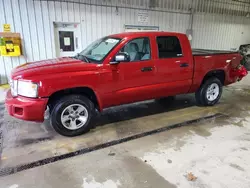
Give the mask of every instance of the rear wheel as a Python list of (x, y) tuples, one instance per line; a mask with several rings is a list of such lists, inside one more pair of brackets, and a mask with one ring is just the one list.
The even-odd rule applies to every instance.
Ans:
[(223, 87), (221, 82), (218, 78), (212, 77), (214, 78), (210, 78), (207, 80), (205, 82), (199, 89), (195, 94), (196, 100), (198, 104), (205, 106), (210, 106), (214, 105), (219, 102), (220, 99), (222, 94), (222, 87)]
[(66, 136), (75, 136), (80, 135), (87, 132), (91, 129), (91, 121), (94, 114), (94, 106), (92, 102), (87, 98), (85, 96), (77, 95), (69, 95), (71, 96), (66, 96), (59, 100), (55, 105), (51, 113), (51, 123), (54, 129), (60, 134)]

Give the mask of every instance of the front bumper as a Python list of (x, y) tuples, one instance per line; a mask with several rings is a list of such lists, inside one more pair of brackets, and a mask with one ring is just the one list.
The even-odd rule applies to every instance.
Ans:
[(17, 96), (19, 97), (13, 97), (11, 94), (10, 90), (7, 92), (5, 104), (9, 114), (12, 116), (17, 117), (15, 118), (31, 121), (35, 121), (40, 122), (44, 121), (44, 113), (47, 105), (48, 99), (49, 98), (43, 98), (33, 99), (25, 97)]

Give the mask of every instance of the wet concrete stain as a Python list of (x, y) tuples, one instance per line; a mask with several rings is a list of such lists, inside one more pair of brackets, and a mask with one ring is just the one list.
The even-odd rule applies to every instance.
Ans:
[(250, 89), (248, 88), (241, 88), (241, 92), (244, 93), (245, 91), (246, 94), (250, 94)]
[(246, 151), (248, 151), (248, 149), (244, 147), (242, 147), (239, 149)]
[(216, 114), (209, 116), (205, 117), (180, 123), (169, 126), (164, 127), (150, 131), (142, 133), (127, 137), (121, 139), (115, 140), (97, 145), (91, 147), (80, 149), (76, 151), (64, 154), (57, 156), (55, 156), (40, 160), (31, 162), (31, 163), (24, 164), (13, 167), (0, 168), (0, 177), (16, 173), (25, 170), (40, 166), (42, 166), (51, 163), (69, 158), (76, 156), (81, 155), (88, 153), (105, 148), (116, 145), (133, 140), (147, 136), (160, 133), (161, 132), (168, 131), (177, 128), (185, 126), (205, 120), (218, 117), (222, 117), (224, 115), (222, 114)]
[[(58, 138), (58, 134), (56, 133), (55, 132), (51, 126), (47, 126), (46, 121), (43, 124), (34, 122), (24, 121), (14, 118), (8, 115), (7, 111), (5, 110), (4, 116), (3, 123), (4, 126), (3, 131), (4, 138), (3, 147), (6, 149), (15, 148), (19, 148), (28, 145), (36, 144), (36, 143), (48, 141), (52, 140), (57, 136)], [(47, 131), (45, 131), (43, 127), (46, 127)]]
[(243, 168), (236, 164), (231, 163), (231, 164), (228, 165), (231, 166), (231, 167), (241, 171), (245, 171), (244, 168)]
[(153, 169), (150, 165), (135, 157), (129, 156), (122, 159), (123, 164), (124, 162), (124, 167), (125, 167), (129, 174), (131, 174), (131, 179), (133, 187), (136, 188), (140, 187), (141, 188), (149, 188), (153, 187), (162, 188), (177, 188), (177, 187), (169, 182), (157, 173), (154, 168)]
[(0, 111), (4, 111), (5, 107), (4, 103), (0, 103)]
[(40, 125), (40, 127), (43, 131), (52, 135), (57, 135), (56, 131), (54, 130), (50, 123), (50, 121), (51, 120), (47, 119)]
[(62, 145), (64, 146), (60, 146), (68, 152), (72, 152), (76, 150), (75, 148), (68, 145)]
[(109, 152), (108, 156), (115, 156), (116, 154), (117, 153), (111, 152)]
[(196, 134), (203, 137), (208, 137), (212, 135), (211, 132), (210, 132), (204, 128), (199, 126), (194, 126), (196, 127), (192, 127), (192, 131), (196, 132), (194, 133)]
[(250, 142), (250, 138), (242, 138), (241, 140), (245, 141)]
[(202, 173), (206, 175), (207, 175), (211, 174), (209, 172), (205, 170), (201, 170)]
[[(133, 121), (134, 118), (155, 114), (178, 109), (182, 109), (188, 107), (196, 105), (195, 101), (193, 96), (188, 95), (186, 96), (182, 96), (177, 99), (171, 104), (169, 106), (162, 103), (159, 103), (154, 101), (150, 101), (117, 107), (105, 110), (99, 117), (97, 125), (100, 126), (110, 123), (117, 122), (117, 126), (119, 127), (119, 121), (129, 120)], [(249, 106), (250, 100), (249, 94), (241, 94), (240, 91), (234, 91), (230, 90), (226, 91), (224, 95), (231, 95), (230, 92), (234, 92), (233, 99), (232, 101), (232, 97), (226, 98), (224, 96), (221, 103), (229, 104), (229, 107), (222, 112), (227, 114), (232, 117), (238, 117), (243, 118), (249, 112), (243, 112), (247, 109), (250, 110)], [(141, 137), (139, 136), (147, 136), (148, 133), (144, 134), (142, 135), (134, 135), (127, 139), (127, 138), (118, 141), (105, 143), (101, 145), (96, 146), (89, 148), (84, 148), (80, 150), (73, 152), (73, 151), (64, 155), (58, 156), (54, 156), (57, 158), (51, 158), (33, 162), (24, 165), (19, 169), (20, 171), (38, 166), (44, 165), (53, 162), (78, 155), (86, 153), (106, 147), (124, 142), (129, 141), (129, 139), (136, 139)], [(7, 131), (12, 129), (23, 130), (20, 121), (11, 120), (8, 125)], [(122, 131), (117, 130), (117, 134), (124, 134), (124, 132), (129, 133), (131, 130), (137, 132), (137, 128), (136, 124), (133, 124), (133, 130), (124, 127)], [(199, 129), (195, 131), (200, 135), (206, 137), (212, 134)], [(158, 131), (165, 131), (180, 127), (186, 125), (182, 124), (168, 129), (155, 130), (149, 134), (154, 134)], [(34, 139), (32, 140), (23, 139), (22, 144), (27, 144), (34, 143)], [(223, 118), (220, 123), (221, 124), (226, 122), (229, 123), (231, 118)], [(186, 143), (183, 141), (177, 142), (177, 148), (179, 148)], [(198, 121), (194, 121), (187, 123), (190, 124), (195, 123)], [(39, 128), (39, 129), (34, 131), (45, 131)], [(0, 177), (1, 175), (1, 170), (7, 170), (5, 169), (0, 169)], [(215, 122), (215, 127), (219, 123)], [(16, 143), (20, 142), (17, 138)], [(47, 137), (39, 137), (42, 139)], [(37, 125), (41, 127), (41, 124)]]
[(48, 137), (34, 138), (28, 138), (17, 140), (19, 141), (17, 145), (16, 146), (18, 147), (26, 145), (28, 145), (41, 142), (46, 141), (52, 140), (53, 138), (53, 136), (46, 136)]
[(136, 118), (143, 117), (175, 110), (182, 109), (196, 105), (195, 99), (193, 95), (191, 94), (187, 94), (189, 95), (181, 95), (177, 96), (175, 100), (170, 102), (165, 102), (156, 100), (152, 100), (123, 105), (106, 109), (96, 118), (94, 127), (101, 126), (111, 123), (114, 123), (127, 120), (131, 120)]
[[(165, 112), (170, 111), (187, 108), (191, 106), (195, 106), (196, 104), (193, 94), (189, 94), (187, 95), (183, 95), (177, 96), (175, 100), (169, 103), (161, 102), (153, 100), (131, 104), (119, 106), (104, 110), (104, 112), (97, 117), (95, 121), (96, 122), (96, 126), (100, 126), (115, 122), (115, 130), (118, 137), (122, 137), (136, 134), (142, 130), (137, 126), (136, 121), (137, 118)], [(24, 144), (37, 143), (33, 140), (25, 139), (20, 141), (17, 137), (22, 138), (22, 134), (21, 132), (29, 127), (29, 132), (34, 135), (34, 131), (38, 135), (38, 139), (42, 137), (46, 137), (48, 134), (52, 135), (56, 137), (56, 134), (52, 127), (50, 126), (48, 121), (46, 121), (42, 124), (33, 124), (25, 122), (26, 125), (23, 128), (23, 121), (18, 121), (12, 118), (9, 122), (7, 117), (7, 121), (4, 122), (6, 129), (7, 136), (6, 134), (7, 139), (5, 143), (10, 147), (21, 146)], [(212, 133), (197, 129), (197, 134), (204, 136), (208, 136)], [(130, 120), (127, 125), (122, 125), (118, 122), (126, 120)], [(232, 103), (230, 109), (235, 109), (236, 104), (229, 101)], [(238, 115), (239, 110), (235, 110), (234, 115)], [(230, 93), (232, 89), (230, 87), (230, 91), (224, 92), (226, 94)], [(242, 106), (238, 104), (237, 108), (242, 108)], [(8, 140), (10, 136), (11, 136), (12, 140)], [(17, 134), (16, 137), (12, 133)], [(238, 90), (235, 95), (239, 93)], [(229, 100), (226, 98), (227, 102)], [(245, 96), (243, 97), (250, 98)]]
[(127, 125), (124, 125), (124, 122), (123, 124), (117, 123), (115, 123), (115, 129), (117, 136), (117, 137), (121, 137), (121, 138), (128, 135), (136, 134), (142, 130), (138, 127), (138, 126), (136, 121), (131, 120), (127, 122)]
[(181, 150), (180, 149), (187, 143), (183, 140), (178, 140), (180, 139), (176, 140), (174, 148), (175, 151)]
[[(68, 172), (68, 170), (65, 170), (66, 166), (62, 166), (56, 165), (52, 167), (54, 168), (50, 168), (50, 173), (43, 173), (41, 181), (43, 182), (43, 187), (58, 188), (58, 181), (62, 181), (63, 182), (63, 186), (62, 187), (72, 188), (74, 187), (81, 188), (81, 186), (82, 182), (75, 176)], [(57, 174), (58, 176), (56, 180), (54, 182), (53, 180), (53, 176), (50, 175), (52, 174)], [(74, 182), (74, 184), (72, 187), (72, 182)], [(69, 166), (68, 168), (70, 168)]]
[(237, 122), (231, 122), (231, 124), (239, 127), (243, 127), (244, 126), (244, 122), (247, 120), (244, 118), (241, 119)]

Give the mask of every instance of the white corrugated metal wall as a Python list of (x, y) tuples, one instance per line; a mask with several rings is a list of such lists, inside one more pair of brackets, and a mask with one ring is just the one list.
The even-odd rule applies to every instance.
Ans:
[[(0, 0), (0, 26), (5, 23), (11, 24), (12, 32), (17, 32), (21, 33), (23, 49), (23, 56), (19, 57), (0, 57), (0, 84), (6, 83), (12, 68), (28, 61), (32, 61), (56, 57), (55, 46), (53, 22), (73, 22), (80, 23), (81, 31), (81, 42), (84, 47), (97, 38), (113, 33), (124, 32), (124, 24), (133, 25), (142, 25), (138, 23), (137, 14), (139, 10), (147, 10), (149, 13), (149, 22), (145, 25), (152, 26), (159, 26), (160, 30), (169, 31), (186, 32), (187, 29), (193, 28), (193, 47), (198, 48), (225, 49), (237, 48), (241, 43), (250, 43), (250, 35), (248, 35), (250, 28), (250, 18), (246, 17), (249, 9), (249, 4), (232, 1), (222, 0), (45, 0)], [(191, 12), (194, 12), (193, 23), (191, 25)]]
[(243, 1), (240, 3), (236, 1), (231, 0), (208, 0), (202, 1), (196, 0), (193, 6), (195, 12), (194, 14), (193, 29), (194, 33), (193, 35), (194, 39), (192, 44), (194, 48), (220, 49), (231, 50), (238, 49), (241, 44), (245, 44), (250, 42), (250, 10), (249, 12), (250, 1)]

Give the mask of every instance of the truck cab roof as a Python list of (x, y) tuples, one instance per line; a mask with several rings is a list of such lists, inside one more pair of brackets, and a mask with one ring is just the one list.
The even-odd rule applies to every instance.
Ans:
[(182, 36), (186, 34), (173, 32), (156, 31), (149, 31), (147, 32), (126, 32), (115, 34), (109, 35), (109, 37), (119, 38), (132, 37), (148, 36), (164, 35)]

